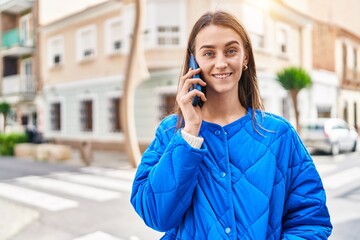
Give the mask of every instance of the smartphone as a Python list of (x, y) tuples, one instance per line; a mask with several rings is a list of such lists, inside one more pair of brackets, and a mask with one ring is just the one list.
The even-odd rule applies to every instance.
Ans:
[[(194, 69), (200, 68), (199, 67), (197, 63), (193, 54), (190, 55), (189, 64), (189, 68)], [(199, 96), (194, 96), (192, 100), (192, 105), (194, 106), (198, 106), (202, 107), (204, 103)], [(193, 84), (190, 88), (190, 91), (196, 89), (200, 91), (203, 91), (203, 89), (201, 85), (197, 84)], [(200, 78), (200, 74), (197, 74), (192, 77), (194, 78)]]

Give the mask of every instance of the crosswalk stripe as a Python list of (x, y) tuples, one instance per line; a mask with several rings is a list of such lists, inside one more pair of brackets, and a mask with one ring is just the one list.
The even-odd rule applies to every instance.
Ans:
[(122, 239), (115, 237), (107, 233), (100, 231), (98, 231), (93, 233), (73, 239), (74, 240), (122, 240)]
[(316, 164), (316, 168), (320, 175), (324, 175), (330, 172), (332, 172), (336, 170), (337, 166), (334, 164)]
[(30, 176), (18, 178), (14, 181), (24, 184), (32, 186), (64, 193), (75, 196), (83, 198), (101, 202), (115, 199), (120, 197), (120, 193), (114, 191), (96, 188), (94, 187), (82, 185), (74, 183), (71, 183), (59, 180), (42, 177), (36, 176)]
[(45, 209), (51, 211), (58, 211), (66, 209), (73, 208), (78, 206), (78, 202), (71, 200), (59, 197), (44, 193), (28, 189), (4, 183), (0, 183), (0, 196), (19, 202), (34, 206)]
[(118, 179), (111, 179), (107, 177), (86, 174), (82, 175), (72, 173), (62, 172), (60, 173), (55, 173), (50, 175), (53, 176), (53, 177), (68, 181), (99, 187), (101, 187), (109, 189), (121, 191), (130, 192), (132, 187), (132, 183), (131, 182)]
[(107, 168), (99, 167), (95, 167), (91, 166), (93, 167), (87, 167), (81, 168), (81, 171), (87, 173), (95, 174), (109, 177), (118, 178), (131, 181), (132, 182), (135, 176), (135, 170), (119, 170)]
[(328, 189), (336, 189), (341, 187), (349, 183), (354, 182), (358, 180), (360, 180), (360, 167), (355, 167), (337, 173), (324, 178), (323, 179), (323, 183), (325, 188)]

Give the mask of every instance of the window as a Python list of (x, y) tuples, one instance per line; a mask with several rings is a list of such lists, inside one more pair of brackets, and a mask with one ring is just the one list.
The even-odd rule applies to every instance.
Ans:
[(64, 38), (61, 36), (57, 36), (50, 39), (49, 38), (48, 45), (48, 65), (50, 68), (53, 67), (63, 64), (64, 58), (63, 60), (64, 50)]
[(180, 44), (179, 27), (177, 26), (158, 26), (157, 30), (158, 34), (158, 38), (157, 41), (158, 45), (163, 46), (176, 46)]
[(161, 104), (159, 108), (160, 108), (160, 120), (167, 116), (168, 115), (173, 111), (175, 105), (176, 99), (176, 94), (165, 94), (161, 96)]
[(93, 101), (91, 100), (82, 100), (80, 103), (80, 121), (81, 131), (88, 132), (94, 131), (93, 130)]
[(330, 118), (331, 116), (331, 106), (317, 106), (317, 117), (320, 118)]
[(21, 118), (21, 125), (23, 126), (27, 126), (29, 123), (29, 116), (25, 114), (26, 115), (22, 115)]
[(18, 58), (10, 56), (8, 56), (3, 58), (3, 75), (4, 77), (8, 76), (15, 75), (19, 74), (18, 69)]
[(119, 108), (121, 103), (121, 99), (118, 97), (114, 97), (109, 99), (109, 120), (110, 132), (119, 132), (122, 130), (120, 122), (120, 117)]
[(342, 44), (342, 54), (343, 72), (342, 74), (343, 80), (346, 80), (347, 76), (347, 48), (346, 44)]
[(105, 46), (107, 55), (108, 54), (115, 54), (124, 51), (124, 32), (123, 21), (119, 18), (115, 18), (108, 20), (105, 24), (106, 38), (105, 42), (106, 46)]
[(345, 101), (344, 100), (343, 107), (343, 118), (347, 123), (348, 121), (348, 103)]
[[(152, 18), (147, 27), (149, 29), (149, 33), (152, 34), (152, 39), (153, 43), (156, 47), (175, 48), (181, 46), (182, 42), (182, 27), (185, 21), (184, 16), (186, 16), (185, 9), (184, 1), (172, 0), (168, 0), (162, 1), (154, 5), (153, 12), (148, 13)], [(150, 24), (153, 22), (155, 24)]]
[(243, 7), (243, 13), (244, 23), (245, 25), (248, 29), (251, 40), (254, 47), (255, 48), (264, 48), (265, 46), (265, 19), (263, 11), (260, 9), (255, 7), (248, 4), (244, 4)]
[(33, 59), (29, 58), (21, 61), (21, 68), (22, 68), (21, 72), (22, 80), (23, 78), (24, 82), (22, 82), (22, 91), (26, 93), (33, 92), (35, 89), (35, 84), (33, 80), (33, 75), (32, 60)]
[(60, 131), (61, 129), (61, 104), (58, 102), (54, 103), (53, 102), (50, 106), (50, 126), (51, 130), (56, 131)]
[(96, 30), (95, 26), (92, 25), (78, 30), (77, 35), (77, 59), (81, 61), (82, 60), (90, 59), (94, 58), (96, 51)]
[(22, 45), (27, 46), (32, 46), (33, 44), (33, 27), (32, 29), (33, 23), (32, 14), (28, 14), (23, 16), (19, 19), (19, 29), (20, 41)]
[(281, 53), (287, 53), (287, 34), (286, 30), (282, 29), (279, 32), (279, 42), (278, 40), (279, 48)]
[(287, 25), (283, 23), (278, 23), (277, 29), (276, 33), (277, 33), (276, 41), (277, 47), (276, 45), (277, 51), (277, 52), (283, 55), (288, 55), (289, 53), (289, 39), (290, 27)]
[(358, 60), (357, 57), (357, 50), (355, 47), (353, 50), (353, 78), (356, 79), (357, 79), (358, 76), (357, 75)]

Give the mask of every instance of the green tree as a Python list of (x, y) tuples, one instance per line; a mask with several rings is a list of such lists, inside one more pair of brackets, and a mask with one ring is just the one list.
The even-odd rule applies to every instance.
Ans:
[(3, 102), (1, 103), (0, 104), (0, 115), (1, 113), (4, 117), (4, 122), (2, 128), (4, 131), (5, 129), (7, 116), (9, 113), (11, 109), (11, 107), (9, 103)]
[(298, 103), (297, 98), (299, 91), (312, 85), (312, 80), (310, 76), (307, 72), (307, 71), (300, 67), (288, 67), (276, 73), (277, 78), (276, 78), (278, 82), (282, 85), (282, 87), (288, 91), (291, 97), (293, 103), (295, 114), (296, 125), (296, 129), (299, 133), (300, 132), (300, 128), (299, 119), (300, 114), (298, 108)]

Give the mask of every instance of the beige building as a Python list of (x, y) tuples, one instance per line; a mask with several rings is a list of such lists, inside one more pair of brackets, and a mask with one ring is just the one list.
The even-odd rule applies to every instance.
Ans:
[[(312, 94), (307, 97), (309, 100), (309, 118), (328, 117), (339, 117), (344, 119), (351, 125), (359, 129), (360, 109), (360, 100), (359, 75), (360, 68), (359, 64), (360, 58), (359, 42), (360, 32), (360, 17), (357, 10), (360, 9), (360, 2), (356, 0), (343, 0), (345, 1), (331, 0), (300, 1), (292, 0), (283, 0), (283, 2), (294, 8), (313, 19), (312, 44), (312, 61), (313, 63), (311, 73), (314, 83), (310, 90)], [(307, 94), (304, 91), (303, 95)]]
[(339, 117), (343, 118), (353, 126), (359, 130), (360, 128), (360, 57), (360, 34), (356, 35), (343, 29), (338, 29), (337, 33), (336, 46), (336, 56), (335, 60), (336, 66), (336, 72), (338, 73), (341, 83), (341, 88), (339, 98)]
[[(333, 73), (338, 81), (338, 87), (336, 99), (337, 105), (336, 116), (344, 119), (351, 125), (358, 129), (360, 126), (360, 68), (359, 64), (360, 60), (360, 18), (356, 9), (360, 9), (360, 1), (348, 0), (344, 2), (331, 0), (328, 4), (323, 5), (322, 11), (319, 11), (319, 4), (324, 1), (319, 0), (311, 2), (311, 7), (314, 11), (314, 15), (317, 19), (314, 25), (313, 44), (313, 50), (314, 68)], [(329, 78), (326, 78), (327, 82), (329, 82)], [(323, 96), (328, 98), (328, 95)]]
[[(17, 130), (22, 129), (27, 126), (30, 127), (38, 127), (38, 119), (36, 103), (36, 96), (40, 86), (37, 84), (38, 80), (38, 54), (36, 46), (36, 33), (34, 30), (37, 25), (37, 16), (36, 5), (34, 1), (26, 0), (8, 0), (1, 1), (0, 10), (0, 47), (0, 102), (8, 102), (11, 106), (11, 110), (8, 116), (6, 130)], [(0, 119), (1, 124), (4, 119)]]
[[(41, 73), (44, 84), (43, 92), (44, 132), (47, 138), (72, 143), (90, 140), (97, 146), (121, 149), (123, 140), (122, 128), (119, 124), (119, 104), (121, 100), (127, 55), (129, 51), (134, 15), (134, 4), (125, 4), (120, 1), (107, 1), (41, 27), (42, 56)], [(275, 73), (286, 66), (297, 65), (310, 70), (312, 65), (312, 20), (305, 15), (292, 9), (278, 0), (264, 6), (263, 1), (231, 1), (221, 2), (209, 0), (147, 0), (146, 28), (144, 34), (144, 45), (147, 64), (151, 77), (139, 85), (135, 95), (135, 115), (138, 139), (145, 146), (153, 137), (154, 131), (160, 120), (173, 107), (179, 75), (184, 55), (187, 37), (191, 27), (200, 14), (207, 10), (222, 9), (233, 12), (243, 21), (251, 36), (256, 60), (261, 91), (267, 110), (286, 117), (292, 120), (292, 108), (286, 92), (275, 80)], [(310, 92), (303, 96), (305, 103)]]

